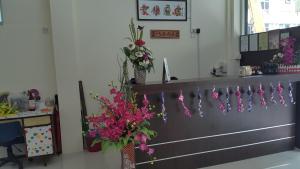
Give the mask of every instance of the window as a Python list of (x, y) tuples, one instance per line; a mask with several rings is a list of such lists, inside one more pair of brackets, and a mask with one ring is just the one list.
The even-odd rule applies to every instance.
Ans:
[[(300, 24), (300, 0), (246, 0), (246, 13), (245, 18), (246, 25), (245, 29), (248, 34), (257, 33), (278, 29), (283, 29), (295, 26)], [(283, 5), (288, 4), (290, 5)]]
[(271, 26), (267, 23), (266, 22), (265, 27), (266, 31), (269, 31), (269, 26)]
[(298, 15), (300, 11), (300, 0), (295, 0), (295, 9), (297, 13)]
[(269, 0), (261, 0), (261, 6), (262, 10), (268, 11), (270, 6)]
[(253, 34), (254, 33), (253, 29), (253, 25), (251, 24), (249, 24), (248, 27), (247, 31), (249, 34)]

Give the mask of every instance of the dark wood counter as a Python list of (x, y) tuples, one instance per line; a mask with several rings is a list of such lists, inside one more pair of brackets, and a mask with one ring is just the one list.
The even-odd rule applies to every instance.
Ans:
[[(141, 96), (146, 93), (149, 99), (156, 107), (157, 112), (161, 112), (161, 92), (165, 92), (165, 103), (168, 115), (168, 122), (165, 124), (162, 119), (155, 119), (151, 121), (151, 125), (154, 130), (158, 131), (158, 136), (148, 144), (156, 150), (155, 156), (158, 158), (152, 166), (147, 156), (136, 149), (136, 165), (137, 169), (193, 169), (235, 161), (280, 152), (290, 150), (299, 144), (295, 133), (297, 121), (296, 112), (300, 104), (294, 105), (289, 103), (288, 92), (287, 88), (289, 80), (294, 83), (294, 96), (300, 99), (297, 90), (299, 87), (300, 75), (271, 75), (269, 76), (256, 76), (243, 78), (239, 77), (211, 78), (194, 79), (181, 81), (176, 81), (165, 84), (157, 83), (150, 83), (146, 85), (135, 85), (134, 90)], [(254, 94), (254, 109), (251, 113), (246, 110), (242, 113), (237, 111), (236, 95), (232, 94), (231, 99), (232, 111), (224, 115), (217, 107), (218, 103), (210, 97), (212, 87), (214, 86), (224, 92), (226, 87), (230, 87), (234, 92), (237, 85), (246, 90), (249, 85), (257, 89), (260, 83), (264, 86), (266, 93), (266, 99), (269, 105), (267, 109), (260, 105), (258, 94)], [(280, 80), (285, 88), (284, 96), (288, 104), (287, 108), (279, 104), (273, 106), (270, 102), (270, 92), (268, 87), (271, 82), (275, 87)], [(192, 112), (192, 118), (189, 118), (184, 115), (183, 110), (177, 99), (182, 89), (186, 105)], [(203, 107), (204, 117), (200, 118), (197, 108), (198, 103), (197, 92), (198, 88), (203, 94)], [(244, 105), (247, 106), (247, 93), (243, 94)], [(225, 100), (225, 93), (220, 99)]]
[(168, 91), (177, 90), (181, 88), (182, 87), (189, 87), (189, 86), (193, 87), (199, 85), (206, 87), (212, 87), (212, 85), (222, 85), (220, 86), (229, 85), (245, 85), (260, 82), (264, 83), (268, 82), (272, 82), (277, 85), (278, 81), (287, 82), (289, 81), (294, 82), (300, 81), (300, 74), (288, 74), (286, 75), (263, 75), (244, 77), (214, 77), (208, 78), (190, 79), (184, 80), (172, 81), (168, 83), (154, 82), (150, 82), (145, 85), (136, 85), (134, 86), (134, 90), (140, 93), (154, 93), (158, 91)]

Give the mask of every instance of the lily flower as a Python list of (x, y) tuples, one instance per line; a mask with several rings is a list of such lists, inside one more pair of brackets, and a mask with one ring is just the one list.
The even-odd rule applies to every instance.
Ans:
[(136, 47), (137, 46), (133, 43), (131, 43), (128, 45), (128, 49), (131, 51), (135, 49)]
[(139, 51), (135, 53), (136, 56), (140, 58), (144, 56), (145, 55), (141, 52)]

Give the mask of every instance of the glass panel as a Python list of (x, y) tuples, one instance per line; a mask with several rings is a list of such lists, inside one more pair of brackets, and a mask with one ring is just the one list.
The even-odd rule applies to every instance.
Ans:
[(248, 22), (247, 26), (248, 34), (255, 33), (263, 32), (271, 30), (288, 28), (293, 27), (300, 25), (300, 0), (248, 0)]

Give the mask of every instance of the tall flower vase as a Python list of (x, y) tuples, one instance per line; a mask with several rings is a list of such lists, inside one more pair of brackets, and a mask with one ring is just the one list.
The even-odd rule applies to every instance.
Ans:
[(146, 82), (146, 70), (138, 70), (135, 68), (134, 70), (134, 74), (135, 80), (137, 84), (145, 84)]
[(135, 155), (134, 144), (132, 144), (134, 143), (130, 144), (125, 147), (121, 150), (121, 156), (122, 164), (121, 169), (135, 169)]

